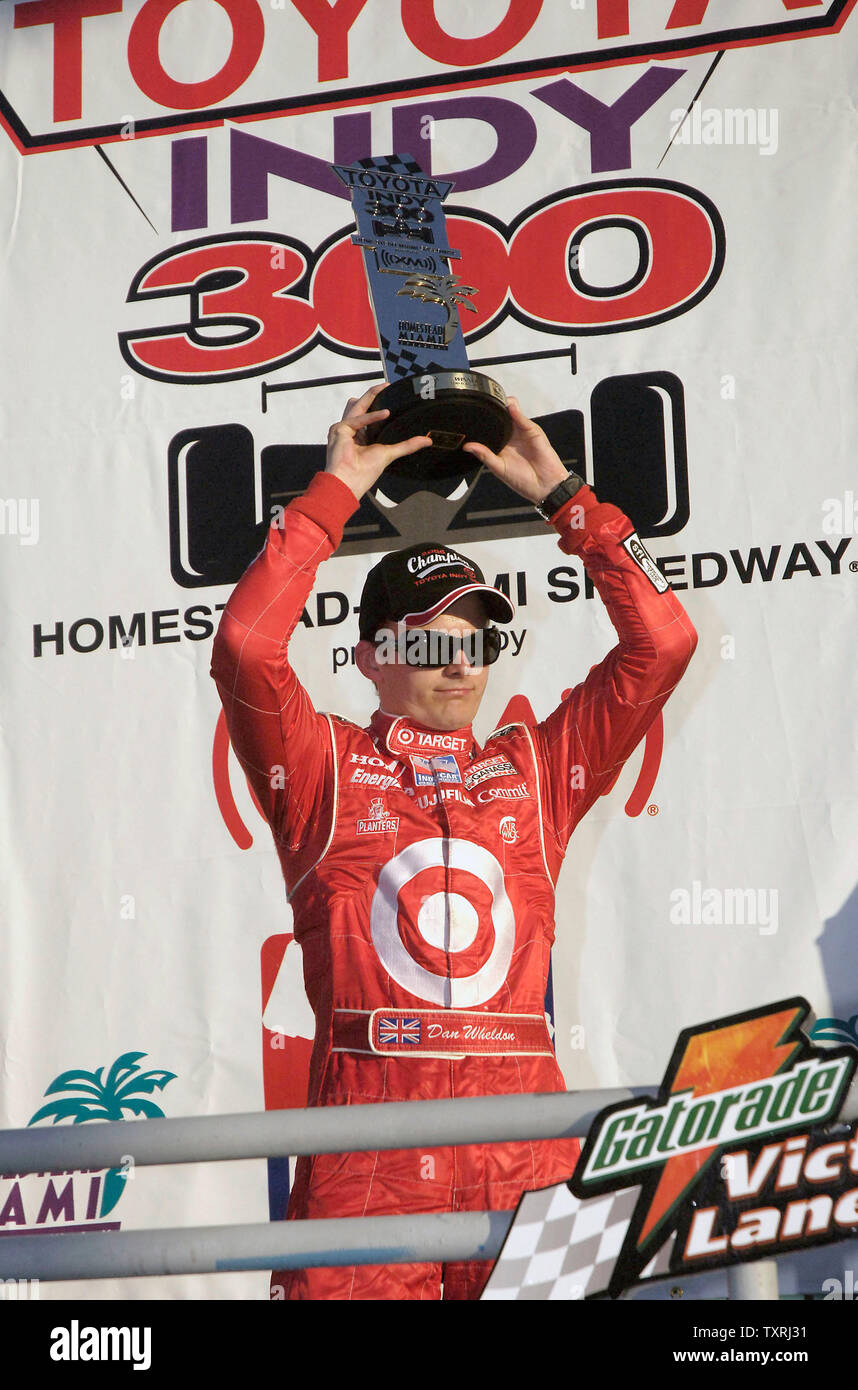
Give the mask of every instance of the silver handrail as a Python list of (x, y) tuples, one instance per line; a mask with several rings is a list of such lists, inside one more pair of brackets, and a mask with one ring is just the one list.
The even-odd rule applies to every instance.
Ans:
[(173, 1229), (10, 1236), (0, 1239), (0, 1277), (52, 1281), (186, 1274), (199, 1274), (341, 1265), (488, 1260), (497, 1257), (512, 1220), (513, 1212), (469, 1212), (292, 1221)]
[(34, 1127), (0, 1131), (0, 1173), (21, 1175), (38, 1172), (128, 1167), (129, 1159), (137, 1166), (315, 1154), (544, 1139), (583, 1137), (599, 1111), (614, 1102), (652, 1093), (637, 1088), (366, 1104), (278, 1110), (233, 1115), (99, 1122), (43, 1128)]

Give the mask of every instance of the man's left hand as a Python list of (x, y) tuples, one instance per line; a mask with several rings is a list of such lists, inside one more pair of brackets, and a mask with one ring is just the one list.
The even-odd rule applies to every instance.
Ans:
[(540, 502), (568, 476), (568, 472), (543, 430), (525, 415), (515, 397), (509, 396), (508, 405), (514, 428), (510, 440), (498, 456), (483, 445), (469, 441), (463, 447), (513, 490), (533, 503)]

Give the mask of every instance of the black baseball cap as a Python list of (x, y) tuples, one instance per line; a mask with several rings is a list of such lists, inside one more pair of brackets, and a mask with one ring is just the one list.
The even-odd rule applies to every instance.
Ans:
[(368, 573), (360, 600), (359, 631), (361, 639), (372, 640), (388, 619), (417, 627), (426, 624), (460, 598), (475, 592), (483, 595), (489, 617), (503, 623), (512, 621), (516, 612), (513, 603), (502, 591), (487, 584), (479, 566), (443, 544), (428, 542), (386, 554)]

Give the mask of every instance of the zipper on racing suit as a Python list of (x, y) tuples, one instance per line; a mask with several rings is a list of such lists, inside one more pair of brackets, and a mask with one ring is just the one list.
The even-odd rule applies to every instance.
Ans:
[[(443, 936), (447, 975), (444, 1004), (446, 1008), (452, 1007), (452, 975), (450, 959), (452, 877), (450, 859), (452, 828), (448, 807), (442, 791), (436, 759), (432, 757), (430, 761), (437, 799), (437, 803), (442, 817), (445, 833), (442, 843), (442, 853), (444, 864), (444, 931)], [(457, 1150), (454, 1146), (451, 1151), (452, 1155), (452, 1208), (458, 1210), (458, 1175)], [(449, 1093), (451, 1098), (455, 1098), (454, 1073), (455, 1062), (451, 1060), (448, 1062), (449, 1072)]]

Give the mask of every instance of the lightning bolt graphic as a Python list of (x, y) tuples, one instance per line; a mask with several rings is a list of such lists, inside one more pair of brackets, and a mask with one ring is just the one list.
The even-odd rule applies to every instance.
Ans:
[[(768, 1079), (787, 1066), (801, 1045), (801, 1040), (784, 1042), (803, 1010), (794, 1007), (695, 1035), (689, 1039), (671, 1083), (671, 1094), (692, 1089), (695, 1098), (726, 1089), (735, 1084)], [(667, 1160), (637, 1240), (637, 1247), (640, 1252), (667, 1216), (697, 1180), (706, 1165), (721, 1146), (717, 1144)]]

